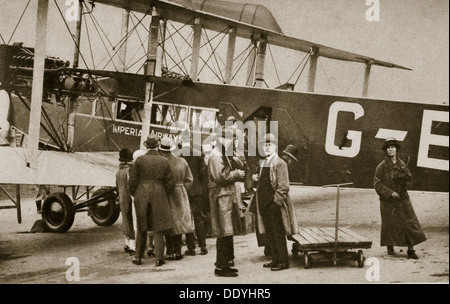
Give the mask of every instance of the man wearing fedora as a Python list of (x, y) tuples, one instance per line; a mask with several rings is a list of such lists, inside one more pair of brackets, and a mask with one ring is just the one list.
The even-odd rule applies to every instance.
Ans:
[(215, 265), (215, 275), (223, 277), (234, 277), (238, 276), (236, 268), (232, 268), (234, 256), (234, 251), (233, 236), (239, 234), (243, 234), (240, 218), (238, 203), (238, 196), (235, 183), (243, 180), (245, 174), (244, 170), (238, 169), (234, 162), (239, 160), (233, 160), (233, 151), (232, 147), (235, 133), (229, 128), (222, 127), (218, 132), (217, 136), (217, 142), (214, 148), (210, 153), (208, 159), (208, 180), (209, 194), (211, 210), (211, 230), (212, 236), (217, 238), (216, 245), (217, 254)]
[(283, 159), (279, 157), (276, 151), (278, 142), (274, 135), (269, 133), (259, 142), (259, 147), (263, 149), (264, 157), (260, 162), (259, 174), (253, 175), (253, 180), (258, 183), (255, 198), (249, 210), (256, 215), (256, 231), (261, 235), (265, 234), (265, 239), (271, 251), (272, 262), (263, 264), (263, 267), (269, 268), (273, 271), (285, 270), (289, 268), (289, 260), (286, 236), (296, 234), (298, 230), (296, 218), (290, 201), (289, 192), (289, 176), (287, 164)]
[(387, 138), (382, 148), (386, 155), (384, 160), (376, 167), (374, 178), (374, 187), (380, 199), (381, 223), (381, 231), (380, 246), (387, 246), (388, 254), (395, 255), (394, 246), (399, 246), (408, 247), (407, 255), (409, 259), (418, 259), (413, 246), (425, 241), (426, 237), (419, 223), (409, 197), (407, 190), (408, 186), (412, 179), (411, 174), (407, 166), (397, 155), (400, 146), (395, 138)]
[(172, 140), (168, 137), (162, 137), (159, 147), (160, 154), (168, 159), (174, 177), (175, 185), (175, 189), (169, 197), (169, 203), (172, 213), (172, 220), (174, 225), (173, 229), (169, 235), (166, 235), (166, 243), (168, 259), (171, 260), (179, 260), (183, 258), (181, 253), (182, 243), (182, 234), (194, 233), (194, 223), (192, 217), (187, 190), (192, 186), (193, 180), (193, 176), (189, 167), (185, 159), (172, 154)]
[(125, 243), (124, 250), (131, 255), (135, 255), (135, 233), (133, 224), (132, 207), (132, 198), (128, 188), (129, 171), (132, 165), (133, 156), (128, 148), (122, 148), (119, 153), (119, 167), (116, 173), (116, 181), (117, 191), (122, 217), (123, 228), (125, 236)]
[(164, 257), (165, 242), (164, 241), (164, 234), (173, 228), (172, 218), (168, 198), (174, 190), (175, 186), (174, 177), (168, 160), (159, 154), (158, 149), (158, 140), (155, 135), (150, 134), (144, 143), (148, 150), (146, 154), (137, 158), (134, 164), (130, 170), (129, 185), (129, 189), (132, 196), (134, 196), (137, 222), (136, 249), (136, 254), (133, 260), (133, 264), (140, 265), (145, 249), (147, 231), (153, 230), (153, 235), (155, 246), (156, 266), (161, 266), (165, 264)]

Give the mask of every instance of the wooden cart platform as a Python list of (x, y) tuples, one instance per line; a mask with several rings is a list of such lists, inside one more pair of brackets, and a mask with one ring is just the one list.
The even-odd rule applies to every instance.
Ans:
[(309, 268), (312, 261), (321, 260), (332, 260), (335, 266), (337, 261), (346, 260), (357, 261), (359, 267), (364, 267), (364, 256), (362, 250), (355, 252), (350, 252), (347, 250), (358, 248), (371, 248), (372, 242), (368, 240), (347, 228), (338, 228), (336, 233), (336, 227), (303, 227), (299, 229), (299, 233), (292, 236), (292, 240), (294, 241), (292, 249), (294, 256), (297, 256), (301, 251), (304, 255), (305, 268)]
[(304, 267), (309, 268), (312, 261), (321, 260), (332, 260), (334, 266), (339, 261), (347, 260), (348, 261), (357, 261), (360, 268), (364, 266), (365, 260), (362, 249), (355, 252), (348, 251), (349, 249), (362, 248), (371, 248), (372, 242), (359, 235), (347, 228), (339, 228), (339, 221), (340, 190), (341, 186), (348, 186), (353, 185), (353, 182), (345, 183), (322, 186), (325, 187), (337, 187), (336, 208), (336, 212), (335, 227), (307, 228), (301, 227), (298, 233), (290, 238), (294, 241), (292, 251), (295, 258), (301, 251), (304, 255)]

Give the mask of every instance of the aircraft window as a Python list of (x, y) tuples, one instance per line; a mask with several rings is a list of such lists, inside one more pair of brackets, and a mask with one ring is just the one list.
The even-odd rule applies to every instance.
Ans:
[(175, 122), (187, 122), (187, 108), (186, 106), (159, 104), (152, 104), (151, 123), (152, 124), (164, 126), (171, 126)]
[(217, 111), (212, 109), (207, 109), (191, 108), (190, 118), (191, 126), (193, 130), (198, 130), (211, 129), (216, 127), (217, 125)]
[(132, 102), (118, 101), (117, 114), (117, 119), (132, 121), (138, 122), (142, 122), (143, 110), (143, 104), (142, 104), (138, 102)]

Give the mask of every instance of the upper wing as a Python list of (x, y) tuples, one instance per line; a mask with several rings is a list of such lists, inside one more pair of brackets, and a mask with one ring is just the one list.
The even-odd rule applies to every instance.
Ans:
[(157, 8), (161, 16), (170, 20), (186, 24), (194, 24), (196, 18), (202, 18), (202, 26), (206, 29), (220, 32), (227, 28), (235, 28), (237, 36), (249, 39), (254, 35), (264, 35), (270, 44), (286, 48), (305, 52), (309, 52), (312, 47), (319, 48), (319, 56), (339, 60), (364, 63), (392, 68), (396, 68), (410, 70), (409, 68), (392, 63), (379, 60), (366, 56), (334, 48), (289, 36), (284, 35), (276, 20), (267, 8), (261, 5), (227, 2), (219, 0), (155, 0), (151, 1), (145, 0), (96, 0), (96, 2), (138, 12), (145, 14), (151, 14), (152, 7)]

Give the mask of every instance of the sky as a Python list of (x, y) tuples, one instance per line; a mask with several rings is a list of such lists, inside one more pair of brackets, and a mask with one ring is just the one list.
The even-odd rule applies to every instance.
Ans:
[[(379, 0), (379, 21), (367, 21), (365, 12), (372, 7), (374, 1), (358, 0), (236, 0), (233, 2), (248, 2), (262, 5), (269, 9), (286, 35), (386, 61), (410, 68), (411, 71), (372, 66), (369, 91), (369, 98), (449, 105), (449, 0)], [(337, 95), (361, 96), (364, 71), (364, 65), (344, 62), (320, 58), (317, 71), (316, 92)], [(73, 47), (70, 36), (54, 2), (50, 0), (47, 34), (47, 54), (72, 61)], [(0, 0), (0, 33), (5, 41), (9, 40), (16, 24), (28, 0)], [(34, 45), (37, 1), (32, 0), (11, 41), (22, 41), (28, 46)], [(105, 32), (113, 37), (112, 41), (120, 39), (121, 11), (99, 5), (95, 9), (98, 20)], [(276, 55), (276, 59), (287, 68), (297, 65), (299, 59), (286, 52)], [(62, 10), (66, 9), (65, 0), (56, 0)], [(300, 89), (306, 89), (306, 78), (301, 78)], [(267, 69), (267, 80), (276, 77)], [(75, 27), (75, 22), (69, 22), (68, 26), (73, 31)], [(102, 47), (97, 39), (98, 44), (94, 51)]]

